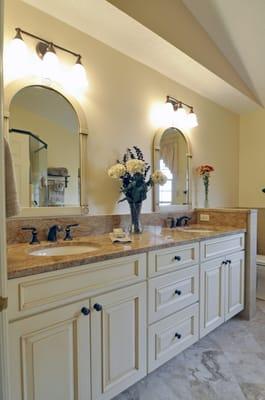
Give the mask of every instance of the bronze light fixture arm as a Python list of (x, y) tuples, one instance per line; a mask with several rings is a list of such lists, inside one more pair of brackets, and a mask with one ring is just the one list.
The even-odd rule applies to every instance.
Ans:
[(52, 44), (53, 46), (54, 47), (60, 50), (68, 53), (76, 57), (81, 58), (81, 55), (68, 49), (61, 46), (45, 39), (41, 37), (24, 30), (18, 27), (14, 29), (17, 31), (17, 35), (20, 35), (21, 37), (21, 33), (28, 36), (40, 41), (47, 44), (47, 45)]
[(167, 95), (166, 100), (166, 102), (169, 102), (173, 104), (173, 106), (178, 105), (184, 105), (190, 109), (192, 112), (193, 110), (193, 106), (190, 105), (171, 96)]

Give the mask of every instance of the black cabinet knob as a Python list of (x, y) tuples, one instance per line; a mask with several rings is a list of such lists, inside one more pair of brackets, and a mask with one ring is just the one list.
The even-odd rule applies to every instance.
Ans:
[(227, 263), (230, 264), (231, 264), (231, 260), (227, 260)]
[(174, 256), (174, 260), (179, 261), (181, 261), (181, 257), (179, 256)]
[(227, 265), (227, 261), (223, 261), (222, 264), (223, 265)]
[(86, 316), (90, 314), (90, 310), (86, 307), (82, 307), (81, 312), (82, 314)]
[(182, 335), (178, 333), (175, 333), (175, 337), (178, 339), (181, 339)]
[(175, 291), (175, 295), (176, 293), (179, 297), (182, 293), (181, 290), (176, 289)]
[(97, 312), (101, 311), (103, 307), (101, 307), (103, 306), (97, 303), (95, 304), (94, 304), (93, 308), (94, 306), (94, 308)]

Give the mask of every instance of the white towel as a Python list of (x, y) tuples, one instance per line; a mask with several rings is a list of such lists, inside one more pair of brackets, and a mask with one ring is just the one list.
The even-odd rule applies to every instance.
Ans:
[(4, 144), (5, 166), (5, 182), (6, 204), (6, 216), (9, 217), (18, 215), (20, 212), (20, 208), (16, 186), (15, 172), (11, 153), (10, 148), (8, 141), (4, 137)]

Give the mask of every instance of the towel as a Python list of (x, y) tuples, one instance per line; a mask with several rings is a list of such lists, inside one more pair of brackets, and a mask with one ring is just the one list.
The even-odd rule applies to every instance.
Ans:
[(16, 188), (16, 183), (14, 167), (11, 153), (10, 148), (8, 141), (4, 137), (4, 146), (5, 168), (5, 182), (6, 204), (6, 216), (9, 217), (17, 215), (20, 213), (20, 206), (18, 200), (18, 196)]
[(49, 167), (48, 170), (48, 175), (51, 176), (55, 176), (68, 177), (68, 169), (64, 167)]

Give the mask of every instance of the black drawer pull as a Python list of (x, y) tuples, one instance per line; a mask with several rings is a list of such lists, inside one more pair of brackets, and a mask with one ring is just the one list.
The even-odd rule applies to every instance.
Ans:
[(181, 257), (179, 256), (174, 256), (174, 260), (179, 261), (181, 261)]
[(97, 312), (101, 311), (103, 307), (101, 307), (103, 306), (97, 303), (95, 305), (94, 303), (94, 308)]
[(182, 335), (178, 333), (175, 333), (175, 337), (178, 339), (181, 339)]
[(176, 289), (175, 291), (175, 295), (176, 293), (179, 297), (182, 293), (181, 290)]
[(227, 265), (228, 262), (226, 261), (222, 261), (221, 265), (222, 264), (223, 265)]
[(82, 314), (86, 316), (90, 314), (90, 310), (86, 307), (82, 307), (81, 312)]
[(227, 263), (230, 264), (231, 264), (232, 261), (231, 260), (227, 260)]

